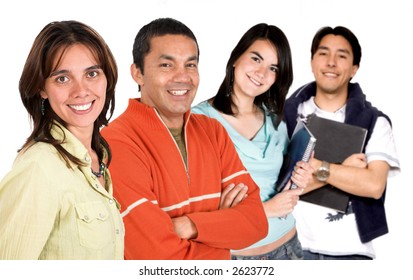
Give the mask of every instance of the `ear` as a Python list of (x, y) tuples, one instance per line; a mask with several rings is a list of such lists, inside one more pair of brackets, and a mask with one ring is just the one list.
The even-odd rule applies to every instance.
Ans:
[(355, 65), (354, 65), (353, 66), (351, 76), (352, 79), (356, 74), (357, 70), (358, 72), (359, 66)]
[(40, 90), (40, 95), (43, 99), (47, 99), (48, 97), (46, 93), (42, 90), (41, 92)]
[(314, 75), (315, 74), (314, 70), (313, 59), (311, 59), (310, 64), (311, 71), (313, 74)]
[(132, 77), (137, 84), (141, 86), (144, 84), (143, 79), (143, 75), (141, 69), (136, 67), (136, 66), (133, 62), (130, 67), (130, 72)]

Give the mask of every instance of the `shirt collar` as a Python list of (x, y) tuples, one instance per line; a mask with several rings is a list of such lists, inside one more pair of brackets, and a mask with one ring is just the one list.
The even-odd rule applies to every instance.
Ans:
[[(62, 142), (61, 146), (69, 153), (75, 157), (79, 159), (87, 166), (91, 166), (91, 158), (85, 146), (66, 128), (60, 124), (55, 122), (52, 126), (51, 130), (51, 134), (53, 138), (57, 140)], [(104, 157), (104, 163), (106, 163), (107, 154), (105, 150)], [(75, 167), (75, 164), (71, 162), (70, 164)]]
[(307, 103), (309, 111), (311, 111), (315, 113), (317, 115), (321, 117), (325, 116), (324, 117), (338, 121), (344, 121), (346, 109), (346, 104), (342, 106), (342, 107), (334, 112), (330, 112), (323, 110), (317, 106), (314, 100), (314, 97), (311, 97), (308, 101)]

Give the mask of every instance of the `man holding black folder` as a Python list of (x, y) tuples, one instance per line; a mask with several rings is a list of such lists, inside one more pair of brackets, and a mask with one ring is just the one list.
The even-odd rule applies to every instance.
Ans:
[[(362, 153), (353, 153), (340, 162), (330, 162), (317, 157), (317, 149), (310, 163), (315, 171), (313, 185), (304, 189), (307, 194), (323, 188), (334, 188), (348, 195), (349, 201), (345, 211), (341, 212), (325, 206), (300, 200), (294, 211), (299, 237), (303, 247), (305, 259), (374, 259), (375, 254), (372, 244), (373, 239), (388, 233), (384, 202), (387, 177), (400, 172), (400, 168), (392, 132), (391, 119), (368, 102), (358, 83), (349, 83), (359, 68), (361, 56), (361, 48), (355, 35), (345, 27), (323, 27), (314, 36), (311, 48), (311, 65), (315, 81), (301, 87), (286, 101), (285, 118), (290, 138), (293, 132), (298, 119), (306, 120), (307, 116), (312, 115), (342, 123), (367, 129), (364, 145), (361, 146)], [(329, 149), (333, 151), (338, 148), (333, 145)]]

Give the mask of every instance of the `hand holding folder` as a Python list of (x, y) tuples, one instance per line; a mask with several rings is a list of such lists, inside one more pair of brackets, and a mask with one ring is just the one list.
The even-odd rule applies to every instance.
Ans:
[[(315, 147), (316, 143), (316, 139), (305, 124), (301, 121), (299, 121), (292, 136), (288, 147), (288, 151), (284, 159), (276, 186), (276, 190), (279, 192), (284, 189), (291, 178), (293, 170), (296, 165), (298, 161), (308, 162)], [(294, 189), (298, 187), (294, 183), (293, 182), (289, 189)]]

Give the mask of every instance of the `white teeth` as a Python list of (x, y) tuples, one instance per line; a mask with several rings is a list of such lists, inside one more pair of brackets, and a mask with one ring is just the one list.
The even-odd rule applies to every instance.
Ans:
[(181, 96), (187, 93), (187, 90), (177, 90), (175, 91), (169, 91), (170, 93), (176, 96)]
[(258, 86), (262, 85), (261, 84), (261, 83), (256, 80), (252, 78), (250, 78), (251, 81)]
[(75, 110), (79, 111), (83, 111), (87, 110), (91, 107), (92, 103), (91, 101), (90, 103), (82, 105), (69, 105), (69, 107)]

